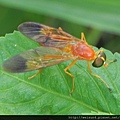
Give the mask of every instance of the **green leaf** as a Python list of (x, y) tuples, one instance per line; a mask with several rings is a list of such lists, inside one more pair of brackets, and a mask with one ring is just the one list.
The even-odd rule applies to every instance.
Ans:
[[(91, 111), (91, 113), (83, 113), (82, 115), (114, 115), (110, 113), (110, 114), (103, 112), (97, 112)], [(92, 116), (94, 117), (96, 116)]]
[(103, 0), (99, 1), (93, 0), (33, 0), (0, 0), (0, 4), (4, 6), (6, 6), (22, 10), (30, 12), (44, 15), (54, 17), (72, 22), (94, 28), (98, 28), (99, 30), (106, 31), (114, 33), (120, 34), (119, 25), (120, 27), (120, 13), (119, 15), (120, 2), (119, 0), (113, 1), (115, 0)]
[[(110, 51), (106, 50), (105, 51), (109, 60), (117, 58), (117, 62), (111, 64), (106, 68), (103, 67), (99, 68), (93, 68), (92, 66), (92, 71), (100, 76), (109, 84), (113, 91), (111, 94), (104, 84), (97, 78), (92, 76), (89, 71), (87, 65), (86, 61), (79, 60), (69, 71), (74, 75), (75, 79), (75, 89), (71, 97), (69, 94), (72, 86), (72, 82), (71, 77), (64, 73), (64, 68), (68, 66), (72, 62), (70, 61), (66, 62), (53, 66), (46, 68), (37, 76), (31, 80), (27, 79), (38, 71), (29, 72), (25, 73), (14, 74), (7, 73), (1, 69), (0, 70), (0, 114), (49, 114), (55, 115), (62, 114), (60, 115), (67, 114), (91, 114), (95, 113), (99, 114), (103, 113), (108, 114), (120, 114), (120, 60), (120, 56), (117, 52), (113, 55)], [(29, 49), (33, 49), (39, 46), (35, 41), (30, 40), (17, 31), (16, 30), (13, 34), (8, 34), (4, 37), (0, 37), (0, 66), (7, 59), (11, 57), (16, 54), (18, 54)]]

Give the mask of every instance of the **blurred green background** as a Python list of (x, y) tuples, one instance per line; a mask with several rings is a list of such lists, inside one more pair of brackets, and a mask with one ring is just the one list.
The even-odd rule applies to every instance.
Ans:
[(120, 52), (120, 0), (99, 0), (101, 1), (95, 0), (0, 0), (0, 36), (5, 36), (6, 33), (11, 33), (15, 30), (17, 30), (17, 26), (23, 22), (28, 21), (32, 21), (37, 22), (58, 28), (58, 27), (62, 27), (64, 31), (65, 31), (79, 38), (80, 38), (80, 32), (84, 32), (85, 35), (88, 43), (92, 45), (99, 47), (97, 48), (103, 47), (113, 52)]

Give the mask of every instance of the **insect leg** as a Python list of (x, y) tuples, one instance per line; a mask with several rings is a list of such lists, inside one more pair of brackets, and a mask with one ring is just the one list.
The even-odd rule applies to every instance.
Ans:
[(70, 92), (70, 94), (71, 96), (74, 90), (74, 76), (66, 70), (70, 69), (76, 62), (77, 60), (76, 58), (71, 64), (64, 69), (64, 72), (67, 74), (71, 77), (72, 77), (72, 88)]
[(90, 72), (90, 74), (94, 76), (103, 82), (109, 90), (111, 93), (112, 91), (112, 89), (110, 87), (99, 75), (92, 73), (92, 71), (90, 67), (90, 61), (88, 61), (88, 68)]
[(42, 72), (42, 69), (40, 69), (37, 73), (27, 78), (30, 79), (28, 80), (32, 79)]
[(63, 31), (61, 27), (58, 28), (59, 31)]
[(83, 32), (81, 32), (81, 40), (87, 41), (86, 40), (85, 36)]

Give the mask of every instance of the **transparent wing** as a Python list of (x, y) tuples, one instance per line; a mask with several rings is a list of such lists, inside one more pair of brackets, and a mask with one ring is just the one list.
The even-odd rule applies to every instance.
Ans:
[(52, 47), (63, 48), (69, 44), (73, 44), (75, 41), (79, 41), (81, 39), (76, 38), (69, 34), (65, 32), (60, 28), (56, 29), (45, 25), (33, 22), (25, 22), (18, 26), (18, 30), (23, 34), (29, 38), (36, 41), (37, 42), (44, 46)]
[(3, 70), (6, 70), (4, 71), (15, 73), (24, 72), (40, 69), (50, 66), (57, 64), (61, 62), (66, 61), (71, 59), (72, 55), (71, 55), (68, 53), (63, 52), (60, 50), (56, 48), (46, 47), (42, 47), (42, 46), (40, 47), (26, 51), (11, 58), (7, 60), (3, 63)]

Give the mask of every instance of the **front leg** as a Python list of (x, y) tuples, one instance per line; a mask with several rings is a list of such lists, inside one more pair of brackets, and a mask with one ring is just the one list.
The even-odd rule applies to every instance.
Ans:
[(74, 76), (66, 70), (69, 70), (77, 61), (77, 59), (75, 59), (71, 64), (64, 69), (64, 72), (69, 75), (72, 79), (72, 88), (70, 92), (70, 94), (71, 96), (74, 90)]

